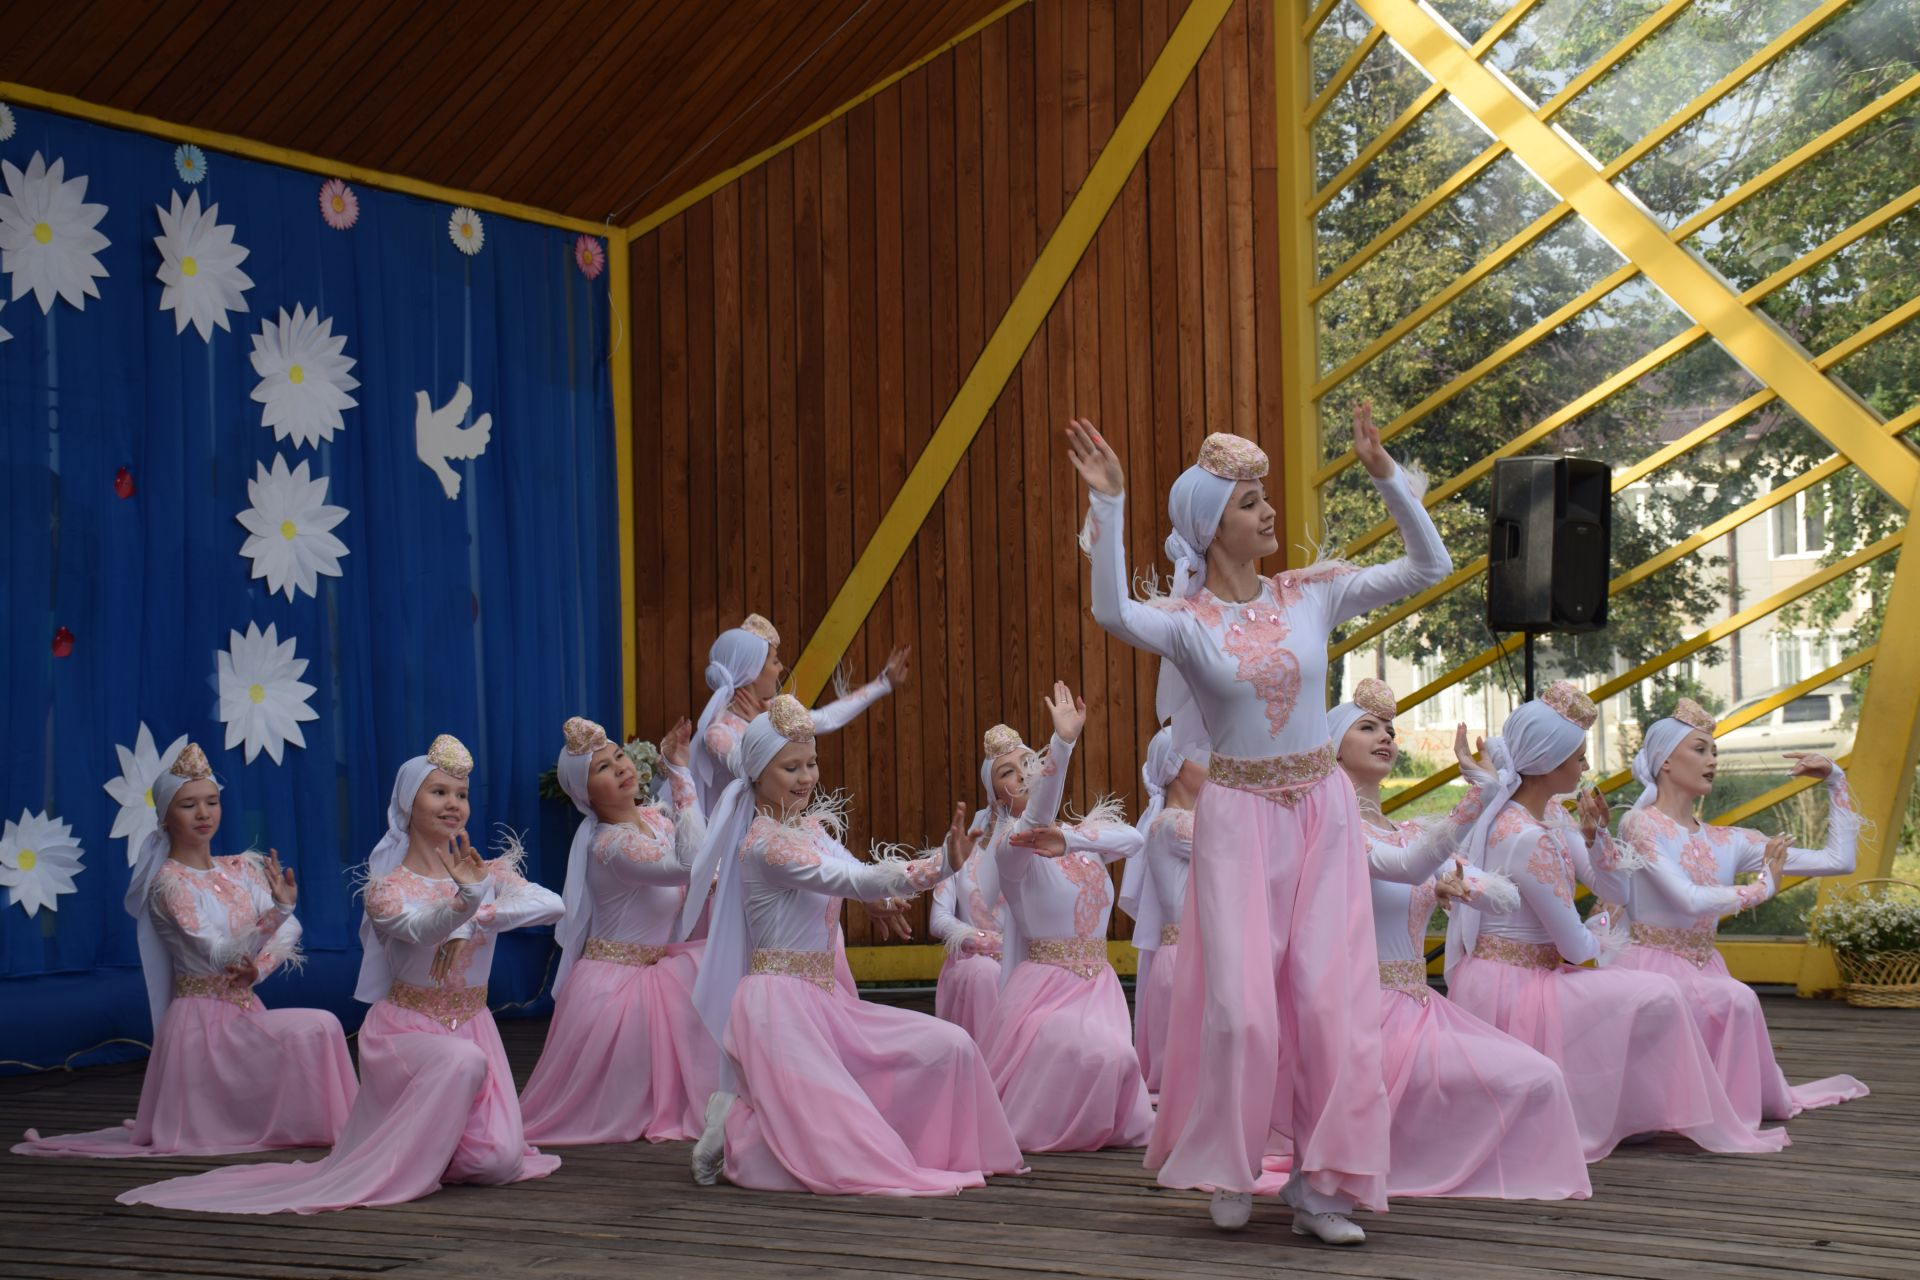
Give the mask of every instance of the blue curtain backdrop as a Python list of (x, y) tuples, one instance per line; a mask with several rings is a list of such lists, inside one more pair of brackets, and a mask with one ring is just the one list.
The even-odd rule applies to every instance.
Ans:
[[(309, 966), (263, 986), (268, 1004), (325, 1006), (356, 1027), (362, 1010), (351, 999), (360, 913), (350, 874), (381, 834), (394, 771), (441, 731), (458, 735), (475, 753), (474, 839), (503, 823), (527, 832), (531, 876), (560, 885), (571, 823), (535, 790), (569, 713), (619, 718), (618, 523), (608, 365), (608, 277), (590, 281), (574, 263), (574, 233), (484, 213), (484, 247), (468, 257), (449, 238), (450, 206), (355, 185), (358, 224), (338, 231), (320, 218), (321, 176), (210, 152), (197, 186), (181, 179), (172, 142), (18, 107), (0, 158), (25, 171), (35, 151), (87, 180), (86, 200), (107, 205), (99, 296), (43, 314), (30, 292), (0, 309), (0, 523), (2, 818), (44, 811), (71, 824), (86, 853), (75, 891), (31, 919), (18, 905), (0, 908), (0, 1058), (46, 1064), (113, 1037), (150, 1038), (132, 922), (120, 905), (128, 877), (126, 841), (108, 838), (118, 807), (102, 787), (120, 773), (115, 750), (147, 723), (161, 747), (183, 732), (204, 746), (227, 790), (216, 854), (274, 847), (297, 870)], [(250, 353), (261, 323), (298, 303), (331, 319), (360, 384), (332, 441), (300, 446), (262, 426)], [(329, 481), (327, 501), (351, 513), (333, 531), (349, 548), (340, 577), (320, 577), (318, 596), (271, 594), (240, 553), (249, 480), (277, 455)], [(216, 698), (216, 654), (252, 622), (296, 642), (317, 716), (279, 763), (227, 749)], [(248, 250), (246, 307), (208, 342), (161, 310), (158, 207), (197, 191)], [(492, 438), (451, 501), (415, 452), (415, 392), (443, 406), (462, 381), (473, 390), (470, 420), (492, 414)], [(552, 947), (548, 929), (506, 938), (493, 974), (494, 1005), (538, 997)], [(138, 1047), (88, 1054), (85, 1063), (140, 1054)], [(74, 636), (69, 656), (54, 656), (57, 628)], [(136, 492), (119, 497), (114, 478), (125, 467)]]

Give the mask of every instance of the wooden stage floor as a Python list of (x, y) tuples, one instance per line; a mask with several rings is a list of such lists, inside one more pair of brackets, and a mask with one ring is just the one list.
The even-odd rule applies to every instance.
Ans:
[[(49, 1160), (0, 1155), (0, 1275), (62, 1280), (71, 1277), (386, 1277), (390, 1280), (468, 1280), (505, 1275), (564, 1280), (647, 1277), (945, 1276), (1251, 1277), (1309, 1275), (1491, 1280), (1525, 1277), (1920, 1277), (1920, 1012), (1870, 1012), (1781, 996), (1766, 998), (1781, 1065), (1796, 1080), (1849, 1071), (1871, 1084), (1872, 1097), (1793, 1122), (1794, 1146), (1778, 1156), (1711, 1157), (1670, 1138), (1626, 1148), (1591, 1169), (1596, 1198), (1585, 1202), (1396, 1201), (1389, 1216), (1361, 1216), (1370, 1242), (1360, 1249), (1334, 1249), (1290, 1235), (1285, 1210), (1263, 1200), (1248, 1231), (1227, 1235), (1211, 1228), (1202, 1196), (1157, 1188), (1130, 1152), (1035, 1157), (1033, 1173), (951, 1199), (812, 1198), (694, 1187), (687, 1174), (687, 1144), (570, 1149), (554, 1177), (509, 1188), (450, 1188), (412, 1205), (301, 1217), (209, 1217), (118, 1206), (112, 1197), (141, 1183), (222, 1163), (215, 1160)], [(139, 1065), (0, 1080), (0, 1131), (10, 1141), (30, 1124), (52, 1133), (104, 1126), (132, 1113), (141, 1077)], [(502, 1024), (521, 1076), (533, 1065), (545, 1022)]]

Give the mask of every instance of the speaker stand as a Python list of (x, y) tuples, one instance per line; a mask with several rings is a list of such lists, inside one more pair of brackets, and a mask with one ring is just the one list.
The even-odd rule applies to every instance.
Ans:
[(1524, 701), (1532, 701), (1535, 695), (1535, 633), (1528, 631), (1524, 637)]

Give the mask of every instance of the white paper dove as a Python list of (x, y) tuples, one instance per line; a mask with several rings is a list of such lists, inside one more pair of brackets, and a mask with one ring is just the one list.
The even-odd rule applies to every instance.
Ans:
[(472, 394), (468, 386), (461, 381), (449, 402), (437, 410), (432, 408), (427, 390), (416, 391), (416, 456), (438, 478), (445, 494), (450, 499), (458, 499), (462, 477), (448, 465), (450, 460), (468, 460), (481, 456), (490, 441), (491, 414), (482, 414), (469, 428), (460, 425), (471, 404)]

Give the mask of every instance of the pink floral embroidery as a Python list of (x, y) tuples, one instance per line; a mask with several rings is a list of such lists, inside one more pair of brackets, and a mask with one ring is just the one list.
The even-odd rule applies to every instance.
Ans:
[(1836, 772), (1828, 777), (1829, 802), (1832, 807), (1851, 812), (1854, 807), (1848, 782), (1840, 773)]
[(1531, 826), (1539, 825), (1521, 806), (1510, 803), (1495, 820), (1489, 836), (1489, 843), (1497, 843), (1522, 832)]
[(915, 860), (906, 864), (905, 877), (907, 885), (918, 892), (930, 889), (942, 879), (944, 856), (931, 856)]
[(1282, 615), (1268, 606), (1256, 604), (1244, 612), (1240, 621), (1228, 624), (1224, 651), (1238, 660), (1237, 679), (1252, 686), (1265, 705), (1271, 730), (1276, 734), (1282, 733), (1301, 692), (1302, 678), (1298, 659), (1283, 643), (1291, 632)]
[(1193, 838), (1193, 826), (1194, 812), (1189, 809), (1165, 809), (1154, 825), (1156, 830), (1163, 826), (1168, 827), (1176, 841), (1191, 846)]
[(1291, 608), (1303, 599), (1308, 588), (1359, 572), (1358, 567), (1342, 561), (1332, 561), (1289, 572), (1274, 576), (1271, 580), (1277, 596), (1283, 607)]
[(1044, 777), (1053, 777), (1059, 774), (1059, 765), (1051, 750), (1041, 753), (1040, 762), (1041, 760), (1040, 775)]
[(676, 811), (684, 811), (692, 807), (696, 801), (696, 792), (688, 775), (678, 771), (669, 771), (668, 777), (673, 806)]
[(215, 858), (212, 873), (199, 877), (199, 883), (227, 911), (229, 932), (236, 936), (249, 932), (258, 918), (248, 881), (253, 877), (253, 871), (244, 855)]
[(1061, 871), (1078, 889), (1074, 909), (1076, 937), (1093, 938), (1101, 934), (1103, 916), (1112, 901), (1111, 880), (1104, 863), (1083, 853), (1070, 853), (1055, 861)]
[(170, 862), (163, 867), (157, 896), (162, 910), (187, 932), (197, 932), (201, 927), (197, 907), (197, 899), (186, 882), (184, 872)]
[(487, 863), (488, 875), (496, 885), (497, 891), (504, 893), (524, 887), (528, 883), (523, 875), (505, 859), (494, 859)]
[(489, 927), (494, 923), (497, 912), (495, 903), (489, 901), (477, 909), (473, 918), (476, 925), (483, 929)]
[(1480, 818), (1484, 810), (1485, 794), (1484, 789), (1476, 786), (1457, 804), (1449, 816), (1449, 820), (1454, 826), (1463, 828), (1470, 827)]
[(766, 865), (811, 867), (820, 865), (821, 855), (815, 844), (813, 833), (804, 828), (784, 825), (764, 816), (757, 819), (744, 851), (754, 851)]
[(731, 711), (722, 711), (705, 733), (704, 740), (709, 750), (720, 760), (724, 762), (732, 752), (740, 734), (747, 728), (747, 724)]
[(1528, 860), (1528, 872), (1540, 883), (1552, 889), (1556, 897), (1568, 905), (1573, 902), (1573, 878), (1571, 868), (1558, 841), (1552, 833), (1542, 833), (1538, 838)]
[(1708, 841), (1696, 836), (1685, 841), (1680, 852), (1680, 862), (1692, 882), (1699, 886), (1719, 884), (1719, 874), (1717, 860)]
[(666, 850), (660, 841), (643, 832), (634, 824), (621, 823), (603, 826), (595, 841), (594, 852), (604, 865), (616, 857), (631, 863), (651, 864), (661, 862)]
[(1426, 928), (1435, 908), (1437, 900), (1434, 880), (1430, 879), (1413, 889), (1410, 899), (1408, 915), (1408, 926), (1409, 936), (1418, 951), (1424, 947)]
[(1217, 628), (1222, 625), (1222, 612), (1219, 604), (1212, 594), (1203, 590), (1193, 596), (1186, 597), (1179, 603), (1206, 628)]

